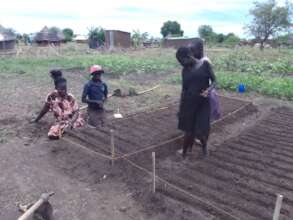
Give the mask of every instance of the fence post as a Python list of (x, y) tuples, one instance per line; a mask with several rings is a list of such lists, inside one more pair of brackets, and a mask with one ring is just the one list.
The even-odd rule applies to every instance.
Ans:
[(278, 194), (277, 197), (276, 203), (275, 206), (273, 220), (279, 220), (279, 217), (282, 203), (283, 199), (283, 195)]
[(152, 152), (152, 160), (153, 170), (152, 183), (153, 183), (152, 187), (153, 185), (152, 190), (154, 194), (156, 191), (156, 180), (155, 165), (155, 152)]
[(115, 147), (114, 134), (114, 130), (112, 129), (110, 130), (111, 140), (111, 159), (112, 157), (111, 162), (112, 167), (114, 165), (115, 153)]

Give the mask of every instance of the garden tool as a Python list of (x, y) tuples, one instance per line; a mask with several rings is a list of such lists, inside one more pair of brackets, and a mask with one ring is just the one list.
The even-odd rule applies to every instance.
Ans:
[[(31, 206), (25, 206), (19, 205), (19, 209), (25, 212), (24, 213), (24, 214), (17, 219), (20, 220), (28, 220), (31, 216), (35, 214), (42, 205), (47, 202), (47, 204), (49, 199), (53, 194), (54, 196), (54, 192), (49, 192), (51, 193), (43, 193), (40, 197), (40, 198), (36, 203)], [(50, 214), (52, 215), (52, 213), (51, 213), (49, 214), (45, 213), (45, 214), (50, 216)], [(52, 220), (50, 219), (43, 219), (46, 220)], [(45, 212), (47, 212), (49, 211), (45, 210)], [(52, 212), (52, 210), (50, 211)]]

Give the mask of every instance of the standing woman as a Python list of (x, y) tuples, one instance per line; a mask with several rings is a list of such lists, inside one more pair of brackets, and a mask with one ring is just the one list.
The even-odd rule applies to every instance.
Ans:
[(194, 139), (197, 138), (201, 143), (204, 156), (208, 156), (207, 142), (210, 130), (210, 120), (211, 108), (208, 96), (210, 91), (214, 88), (216, 80), (209, 61), (203, 55), (203, 42), (201, 39), (197, 38), (192, 44), (190, 48), (182, 47), (177, 50), (176, 57), (179, 62), (183, 67), (182, 74), (182, 91), (178, 117), (179, 119), (178, 128), (185, 132), (183, 147), (183, 158), (186, 157), (187, 150), (191, 151), (194, 143)]

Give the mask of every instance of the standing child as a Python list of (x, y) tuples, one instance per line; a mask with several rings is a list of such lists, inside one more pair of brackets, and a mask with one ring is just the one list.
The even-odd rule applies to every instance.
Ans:
[(185, 132), (183, 147), (183, 157), (185, 157), (187, 150), (192, 148), (195, 138), (200, 140), (204, 156), (208, 156), (207, 140), (208, 140), (210, 128), (210, 118), (211, 108), (208, 95), (212, 88), (214, 88), (215, 82), (215, 77), (210, 64), (207, 60), (203, 59), (203, 43), (201, 39), (197, 39), (190, 48), (183, 47), (179, 48), (176, 54), (176, 58), (183, 67), (182, 74), (182, 89), (179, 113), (179, 119), (178, 128)]
[(99, 126), (103, 126), (105, 116), (104, 103), (107, 99), (108, 93), (108, 88), (106, 84), (102, 81), (101, 76), (104, 72), (104, 71), (101, 66), (97, 65), (93, 65), (90, 69), (91, 80), (85, 84), (82, 96), (82, 102), (88, 104), (88, 123), (93, 126), (97, 127)]

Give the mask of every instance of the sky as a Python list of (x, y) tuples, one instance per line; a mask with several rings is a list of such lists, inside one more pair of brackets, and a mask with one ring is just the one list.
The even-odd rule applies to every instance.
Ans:
[[(197, 30), (200, 25), (210, 25), (216, 33), (222, 33), (226, 34), (232, 32), (241, 37), (247, 36), (243, 27), (250, 22), (249, 10), (253, 5), (254, 0), (149, 0), (145, 1), (139, 0), (108, 0), (104, 1), (96, 0), (0, 0), (0, 23), (2, 26), (12, 28), (20, 33), (33, 33), (41, 30), (45, 25), (49, 27), (54, 26), (61, 28), (72, 28), (75, 34), (87, 34), (89, 28), (100, 26), (107, 29), (121, 30), (131, 32), (136, 29), (142, 32), (148, 32), (150, 36), (161, 37), (160, 30), (164, 22), (169, 20), (179, 22), (183, 31), (185, 36), (190, 37), (198, 36)], [(283, 5), (286, 0), (277, 0), (278, 4)]]

